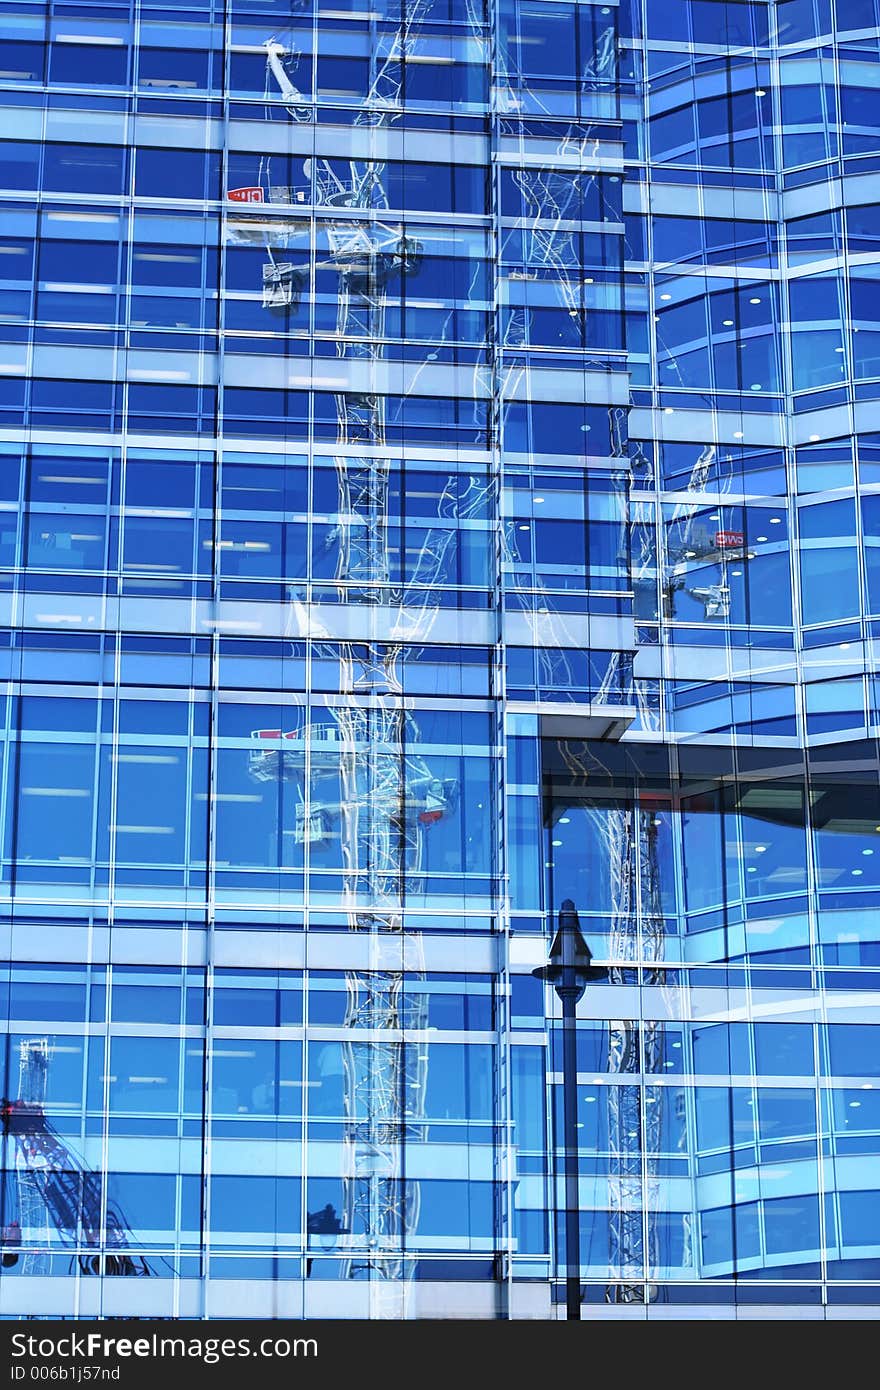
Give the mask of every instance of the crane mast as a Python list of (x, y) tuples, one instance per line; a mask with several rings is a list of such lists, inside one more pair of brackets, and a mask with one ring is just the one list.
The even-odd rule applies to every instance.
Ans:
[[(655, 1178), (661, 1143), (662, 1110), (658, 1088), (645, 1088), (644, 1129), (639, 1075), (661, 1071), (662, 1024), (646, 1024), (641, 1037), (636, 1020), (611, 1020), (608, 1026), (608, 1070), (620, 1080), (608, 1088), (609, 1167), (608, 1180), (609, 1228), (609, 1267), (615, 1279), (606, 1286), (607, 1301), (626, 1302), (641, 1300), (645, 1273), (656, 1266), (656, 1203), (660, 1190)], [(589, 811), (604, 846), (611, 876), (612, 926), (609, 944), (612, 961), (663, 961), (663, 920), (660, 908), (655, 816), (635, 803), (632, 807), (607, 806)], [(580, 258), (573, 238), (580, 216), (576, 176), (560, 170), (542, 172), (525, 168), (514, 176), (533, 221), (526, 231), (524, 250), (528, 278), (553, 277), (560, 303), (579, 324), (583, 313)], [(595, 699), (602, 705), (633, 689), (631, 657), (627, 653), (613, 652)], [(622, 540), (620, 550), (640, 579), (649, 571), (654, 553), (645, 519), (640, 513), (629, 528), (630, 548)], [(539, 644), (545, 682), (570, 684), (564, 654), (547, 646), (546, 640)], [(601, 36), (590, 75), (600, 78), (616, 60), (613, 27)], [(505, 345), (522, 347), (528, 342), (528, 309), (509, 316)], [(624, 411), (610, 409), (612, 451), (622, 458), (626, 452)], [(578, 757), (577, 745), (570, 745), (563, 754), (581, 774), (587, 765)], [(574, 152), (577, 143), (566, 136), (558, 153)], [(619, 963), (611, 968), (610, 978), (621, 980), (627, 968)], [(556, 623), (551, 613), (541, 615), (545, 631)], [(663, 972), (650, 971), (652, 981)]]
[[(316, 728), (302, 730), (302, 759), (292, 759), (289, 775), (311, 783), (314, 807), (323, 777), (338, 779), (338, 798), (305, 813), (304, 804), (297, 833), (314, 847), (338, 824), (343, 862), (343, 903), (351, 929), (370, 937), (370, 969), (347, 972), (346, 1041), (343, 1046), (344, 1097), (342, 1241), (348, 1250), (347, 1277), (369, 1280), (371, 1317), (404, 1316), (416, 1261), (406, 1248), (419, 1223), (419, 1185), (405, 1173), (405, 1142), (425, 1137), (427, 999), (420, 985), (418, 939), (407, 934), (407, 973), (403, 975), (404, 891), (417, 891), (426, 830), (456, 808), (457, 783), (435, 778), (417, 749), (418, 729), (405, 697), (402, 673), (408, 649), (399, 641), (337, 644), (344, 703), (333, 708), (332, 756), (324, 759)], [(450, 527), (430, 535), (415, 562), (412, 587), (403, 593), (392, 590), (388, 526), (390, 461), (386, 455), (385, 398), (371, 389), (336, 393), (337, 442), (346, 449), (336, 457), (340, 520), (334, 536), (339, 600), (375, 607), (396, 602), (407, 608), (396, 625), (408, 639), (426, 640), (431, 625), (430, 590), (440, 576), (454, 533)], [(388, 284), (397, 276), (416, 273), (422, 249), (389, 221), (380, 161), (350, 160), (346, 179), (326, 160), (312, 160), (315, 202), (329, 246), (329, 259), (318, 264), (338, 274), (336, 356), (378, 363), (383, 358)], [(402, 63), (411, 52), (428, 3), (414, 0), (394, 34), (382, 36), (372, 55), (373, 81), (354, 124), (387, 127), (401, 111)], [(276, 312), (296, 307), (296, 281), (291, 268), (276, 263), (268, 240), (269, 262), (264, 272), (264, 306)], [(267, 44), (267, 68), (295, 120), (304, 119), (304, 106), (287, 73), (288, 50), (275, 38)], [(439, 505), (458, 517), (479, 505), (479, 496), (466, 497), (456, 512), (449, 487)], [(278, 775), (257, 750), (250, 769), (260, 778)], [(305, 610), (293, 604), (293, 619)]]
[[(609, 1198), (612, 1268), (616, 1280), (606, 1288), (607, 1302), (642, 1302), (645, 1276), (657, 1267), (657, 1163), (662, 1144), (662, 1091), (639, 1083), (640, 1075), (655, 1075), (662, 1070), (662, 1023), (646, 1020), (640, 1032), (637, 1019), (610, 1021), (608, 1071), (620, 1078), (608, 1093)], [(658, 983), (664, 976), (650, 965), (663, 960), (664, 940), (659, 898), (656, 818), (652, 809), (643, 809), (636, 799), (631, 807), (612, 806), (592, 815), (602, 830), (609, 853), (612, 908), (610, 952), (614, 962), (645, 962), (644, 983)], [(618, 963), (610, 967), (609, 980), (623, 983), (628, 966)]]

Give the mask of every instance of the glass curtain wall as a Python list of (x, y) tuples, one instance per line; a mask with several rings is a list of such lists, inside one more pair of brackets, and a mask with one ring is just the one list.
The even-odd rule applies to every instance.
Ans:
[(876, 78), (880, 24), (874, 0), (577, 0), (398, 0), (326, 10), (308, 0), (191, 0), (171, 11), (141, 0), (0, 4), (0, 675), (3, 718), (0, 1009), (6, 1009), (0, 1202), (0, 1316), (555, 1317), (565, 1305), (559, 1036), (554, 993), (536, 983), (562, 898), (571, 896), (609, 980), (580, 1003), (581, 1275), (592, 1314), (775, 1303), (815, 1316), (836, 1302), (871, 1303), (880, 1284), (876, 1187), (875, 985), (880, 824), (875, 626), (880, 622), (880, 452)]

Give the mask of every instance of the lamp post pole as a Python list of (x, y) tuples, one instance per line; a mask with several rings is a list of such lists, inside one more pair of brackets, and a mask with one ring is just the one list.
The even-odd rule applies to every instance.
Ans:
[(592, 954), (581, 933), (577, 910), (571, 898), (561, 904), (558, 929), (551, 947), (548, 965), (535, 969), (532, 975), (553, 984), (562, 1006), (564, 1197), (565, 1203), (566, 1301), (566, 1320), (581, 1320), (579, 1190), (579, 1150), (577, 1126), (577, 1051), (576, 1008), (589, 980), (605, 979), (607, 972), (602, 968), (591, 966)]

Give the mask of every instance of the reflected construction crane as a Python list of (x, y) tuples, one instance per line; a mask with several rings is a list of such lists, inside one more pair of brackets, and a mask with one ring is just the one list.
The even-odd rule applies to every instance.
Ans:
[[(644, 1301), (646, 1280), (659, 1265), (658, 1217), (660, 1193), (659, 1163), (663, 1147), (663, 1089), (650, 1084), (648, 1077), (663, 1073), (663, 1022), (651, 1020), (621, 1019), (608, 1022), (608, 1071), (619, 1079), (608, 1091), (608, 1149), (609, 1265), (613, 1278), (606, 1286), (606, 1301), (618, 1304)], [(587, 812), (608, 866), (611, 909), (609, 982), (624, 983), (640, 962), (643, 983), (666, 988), (665, 929), (661, 902), (658, 840), (663, 818), (652, 797), (636, 793), (630, 805), (591, 803)], [(650, 512), (636, 508), (630, 516), (631, 562), (634, 586), (655, 586), (656, 554), (653, 520)], [(591, 773), (597, 772), (595, 748), (573, 739), (559, 745), (568, 769), (588, 788)], [(596, 698), (600, 706), (607, 702), (623, 678), (632, 675), (628, 654), (614, 652)], [(630, 679), (627, 684), (643, 730), (657, 727), (657, 713), (649, 707), (644, 683)], [(683, 1263), (694, 1262), (688, 1227)]]
[[(600, 89), (613, 82), (616, 76), (618, 57), (618, 46), (616, 25), (613, 20), (597, 34), (592, 52), (587, 54), (585, 63), (579, 75), (579, 81), (582, 91)], [(529, 88), (517, 55), (518, 44), (499, 45), (501, 69), (494, 94), (495, 108), (499, 114), (513, 114), (522, 110), (524, 102), (515, 92)], [(559, 114), (548, 107), (537, 92), (529, 91), (529, 114), (553, 117)], [(481, 40), (485, 29), (474, 22), (474, 0), (467, 0), (467, 12), (476, 37)], [(481, 46), (488, 57), (488, 44), (483, 40)]]
[[(721, 503), (717, 504), (717, 525), (712, 529), (699, 519), (707, 504), (705, 496), (708, 479), (717, 462), (717, 445), (703, 446), (696, 460), (689, 479), (685, 498), (676, 503), (666, 531), (666, 563), (662, 588), (665, 617), (675, 618), (675, 594), (680, 591), (686, 592), (703, 605), (706, 618), (729, 619), (731, 603), (728, 569), (730, 565), (754, 559), (755, 552), (748, 549), (743, 532), (723, 529)], [(688, 584), (688, 576), (695, 564), (717, 564), (720, 568), (719, 582), (701, 586)], [(730, 489), (730, 475), (722, 479), (722, 490)]]
[[(404, 1172), (404, 1143), (425, 1138), (426, 1047), (419, 1034), (427, 1027), (427, 995), (420, 989), (419, 938), (407, 935), (407, 972), (403, 974), (404, 892), (417, 893), (427, 831), (457, 809), (458, 784), (434, 776), (418, 748), (419, 732), (405, 696), (405, 663), (414, 643), (426, 641), (437, 608), (430, 592), (442, 578), (454, 531), (449, 525), (430, 531), (402, 588), (392, 584), (389, 520), (390, 462), (386, 455), (385, 397), (371, 389), (336, 393), (337, 443), (346, 448), (336, 456), (340, 521), (328, 543), (335, 547), (338, 601), (386, 610), (389, 641), (340, 642), (331, 649), (340, 669), (341, 703), (328, 709), (328, 723), (304, 723), (299, 730), (257, 730), (249, 770), (258, 780), (284, 778), (297, 783), (296, 837), (313, 851), (339, 837), (343, 866), (343, 905), (351, 928), (369, 937), (370, 969), (347, 972), (346, 1041), (344, 1045), (344, 1151), (343, 1210), (339, 1227), (349, 1278), (369, 1280), (371, 1317), (404, 1316), (416, 1262), (406, 1248), (419, 1223), (419, 1185)], [(418, 272), (420, 246), (389, 222), (380, 161), (351, 159), (345, 179), (326, 159), (310, 160), (315, 202), (330, 256), (318, 266), (338, 274), (336, 356), (376, 364), (383, 358), (387, 288), (394, 277)], [(412, 51), (417, 29), (428, 8), (426, 0), (414, 0), (394, 34), (385, 35), (371, 56), (373, 80), (354, 124), (385, 127), (401, 112), (402, 63)], [(273, 256), (270, 227), (263, 281), (264, 306), (274, 313), (294, 311), (301, 283), (293, 269)], [(294, 120), (313, 119), (293, 83), (294, 56), (275, 38), (267, 44), (267, 68)], [(439, 500), (439, 518), (459, 521), (485, 505), (485, 490), (473, 485), (460, 497), (450, 483)], [(320, 621), (299, 595), (290, 592), (290, 635), (310, 635), (322, 650)]]
[[(403, 649), (390, 646), (380, 656), (374, 647), (366, 659), (351, 650), (343, 662), (347, 687), (363, 701), (334, 711), (334, 724), (302, 731), (302, 752), (284, 748), (253, 754), (252, 773), (272, 777), (284, 766), (292, 777), (319, 781), (328, 742), (334, 745), (326, 760), (328, 778), (340, 767), (341, 804), (319, 806), (307, 822), (303, 795), (303, 836), (315, 843), (329, 830), (327, 816), (340, 819), (350, 923), (379, 941), (401, 934), (401, 874), (416, 871), (420, 860), (419, 817), (442, 817), (451, 800), (451, 790), (434, 788), (430, 804), (408, 794), (408, 784), (431, 786), (430, 777), (400, 759), (407, 724), (400, 670)], [(418, 1191), (400, 1181), (401, 1085), (424, 1094), (424, 1069), (402, 1076), (399, 1044), (350, 1043), (346, 1050), (346, 1147), (350, 1151), (342, 1231), (367, 1233), (367, 1254), (351, 1258), (350, 1273), (376, 1273), (383, 1280), (406, 1278), (398, 1252), (417, 1215)], [(332, 259), (340, 278), (337, 330), (339, 356), (378, 358), (384, 333), (385, 286), (395, 272), (413, 273), (419, 250), (380, 220), (340, 220), (326, 224)], [(341, 596), (379, 604), (388, 587), (387, 518), (387, 463), (338, 457), (343, 523), (337, 575)], [(572, 318), (582, 314), (579, 257), (569, 226), (582, 195), (573, 175), (535, 171), (517, 172), (529, 216), (525, 259), (532, 275), (537, 267), (556, 277), (558, 292)], [(371, 976), (350, 972), (348, 1022), (352, 1028), (400, 1028), (402, 975), (391, 969)], [(344, 184), (326, 161), (312, 163), (316, 204), (329, 208), (365, 209), (381, 205), (381, 165), (351, 162), (351, 179)], [(385, 438), (382, 397), (337, 395), (339, 443), (381, 446)], [(295, 304), (298, 291), (294, 268), (273, 259), (264, 271), (264, 304), (277, 313)], [(399, 109), (399, 87), (392, 83), (386, 54), (373, 87), (381, 100), (365, 103), (364, 123), (382, 124)], [(288, 74), (292, 64), (284, 47), (273, 40), (268, 66), (295, 120), (304, 119), (304, 105)], [(528, 343), (527, 309), (510, 315), (504, 346)], [(442, 543), (421, 555), (418, 567), (427, 586), (439, 571)], [(581, 137), (567, 135), (563, 155), (583, 153)], [(390, 52), (400, 55), (412, 41), (412, 22)], [(511, 399), (514, 384), (508, 371), (504, 394)], [(425, 1020), (409, 1018), (410, 1026), (422, 1026)], [(415, 815), (400, 811), (414, 804)]]
[[(587, 308), (585, 280), (580, 249), (580, 227), (585, 189), (596, 182), (596, 173), (584, 174), (579, 166), (598, 150), (598, 138), (575, 122), (561, 123), (555, 167), (539, 168), (527, 164), (511, 172), (521, 196), (521, 268), (508, 274), (509, 281), (537, 281), (552, 286), (558, 303), (571, 321), (571, 342), (563, 346), (583, 348)], [(502, 410), (514, 399), (530, 399), (531, 359), (521, 353), (530, 346), (532, 315), (527, 304), (508, 307), (505, 327), (494, 339), (513, 359), (507, 363), (501, 355), (496, 374), (501, 384)], [(580, 644), (567, 636), (563, 618), (551, 610), (553, 605), (536, 602), (532, 623), (541, 671), (541, 683), (551, 689), (572, 688), (572, 676), (563, 650)], [(512, 44), (502, 58), (504, 67), (495, 89), (495, 107), (510, 135), (518, 131), (515, 115), (524, 103), (515, 93), (529, 86), (518, 58), (519, 47)], [(579, 80), (584, 87), (605, 85), (614, 78), (618, 59), (614, 19), (598, 34), (593, 52), (588, 57)], [(631, 658), (615, 653), (605, 683), (605, 693), (619, 702), (631, 685)], [(610, 406), (609, 417), (612, 455), (626, 457), (626, 410)], [(534, 91), (529, 96), (530, 113), (554, 116)], [(584, 355), (578, 365), (607, 372), (608, 360)], [(628, 547), (626, 516), (621, 517), (619, 553), (624, 556)], [(510, 567), (517, 561), (509, 539), (505, 538), (506, 559)], [(558, 640), (546, 640), (555, 628)]]
[[(650, 1077), (664, 1074), (664, 1023), (660, 1020), (610, 1019), (608, 1026), (608, 1073), (616, 1078), (607, 1095), (608, 1155), (609, 1266), (611, 1277), (606, 1286), (606, 1302), (635, 1304), (653, 1296), (644, 1282), (657, 1272), (660, 1262), (659, 1218), (661, 1189), (660, 1159), (664, 1148), (664, 1103), (667, 1089), (652, 1083)], [(636, 788), (625, 805), (615, 798), (602, 802), (600, 791), (585, 809), (608, 869), (610, 905), (609, 982), (622, 984), (634, 982), (640, 964), (642, 983), (667, 990), (665, 928), (661, 896), (659, 837), (668, 800)], [(601, 763), (597, 746), (570, 740), (559, 745), (565, 764), (589, 796), (589, 786), (608, 772)], [(694, 1265), (691, 1224), (685, 1221), (684, 1266)], [(553, 807), (555, 816), (563, 814), (564, 806)]]
[[(335, 269), (340, 275), (340, 309), (351, 298), (347, 332), (366, 335), (366, 341), (345, 351), (342, 341), (337, 346), (338, 355), (371, 357), (371, 333), (376, 315), (384, 321), (384, 288), (394, 271), (415, 269), (420, 248), (404, 236), (402, 228), (381, 224), (378, 220), (350, 221), (345, 214), (351, 211), (387, 210), (387, 198), (382, 187), (383, 160), (348, 160), (348, 175), (343, 178), (329, 158), (304, 159), (304, 173), (313, 179), (315, 207), (341, 210), (340, 222), (321, 221), (329, 242), (330, 258), (316, 263), (316, 269)], [(404, 63), (413, 54), (417, 33), (429, 9), (429, 0), (412, 0), (403, 9), (396, 29), (375, 33), (370, 55), (371, 84), (353, 122), (355, 128), (385, 128), (402, 114), (402, 83)], [(307, 221), (278, 221), (261, 229), (268, 258), (263, 270), (263, 305), (275, 314), (286, 314), (298, 305), (304, 286), (304, 275), (296, 266), (275, 257), (276, 248), (311, 233)], [(274, 36), (265, 42), (267, 61), (267, 99), (274, 84), (290, 116), (298, 123), (315, 123), (315, 109), (293, 80), (301, 56), (292, 42), (286, 44)], [(260, 160), (258, 183), (248, 190), (231, 190), (230, 197), (245, 195), (245, 201), (291, 204), (291, 188), (271, 183), (271, 155)], [(261, 230), (245, 227), (244, 240), (260, 238)]]
[(339, 840), (343, 866), (343, 906), (350, 928), (369, 935), (369, 969), (346, 972), (347, 1005), (344, 1023), (349, 1035), (343, 1046), (344, 1094), (344, 1170), (340, 1244), (349, 1250), (347, 1277), (369, 1279), (371, 1317), (403, 1316), (415, 1261), (404, 1252), (419, 1219), (419, 1186), (404, 1173), (403, 1144), (425, 1137), (423, 1119), (428, 1053), (417, 1033), (427, 1027), (427, 997), (419, 988), (418, 938), (407, 936), (407, 973), (402, 972), (404, 890), (418, 891), (425, 832), (454, 811), (459, 787), (453, 780), (434, 778), (417, 748), (418, 731), (402, 697), (402, 648), (370, 646), (364, 652), (342, 643), (339, 658), (350, 702), (327, 711), (333, 722), (304, 724), (300, 731), (257, 730), (250, 758), (250, 774), (260, 781), (288, 780), (295, 785), (297, 798), (295, 838), (316, 851)]
[[(663, 1073), (662, 1022), (647, 1020), (640, 1029), (638, 1020), (624, 1019), (609, 1021), (608, 1071), (619, 1079), (608, 1093), (609, 1199), (612, 1281), (606, 1288), (606, 1301), (618, 1303), (642, 1302), (646, 1279), (658, 1265), (657, 1205), (661, 1186), (658, 1179), (659, 1154), (662, 1150), (662, 1089), (650, 1086), (646, 1078)], [(590, 818), (607, 850), (611, 886), (610, 982), (625, 983), (631, 970), (624, 962), (643, 962), (643, 983), (662, 984), (666, 972), (651, 968), (665, 959), (664, 924), (660, 905), (657, 842), (660, 821), (653, 807), (644, 805), (636, 798), (631, 806), (591, 807)], [(640, 1073), (646, 1077), (644, 1089), (639, 1085)]]
[[(648, 1023), (640, 1035), (638, 1020), (612, 1020), (609, 1024), (608, 1069), (619, 1081), (608, 1088), (609, 1163), (608, 1186), (611, 1279), (605, 1288), (608, 1301), (625, 1303), (643, 1299), (644, 1277), (656, 1267), (662, 1112), (660, 1087), (639, 1087), (639, 1077), (662, 1072), (662, 1025)], [(653, 808), (636, 803), (626, 807), (611, 805), (590, 810), (609, 868), (613, 908), (610, 940), (611, 980), (624, 980), (630, 960), (647, 962), (650, 982), (660, 982), (664, 973), (650, 968), (664, 959), (664, 926), (660, 904), (657, 838), (659, 821)], [(524, 220), (523, 270), (519, 278), (554, 278), (558, 299), (578, 325), (583, 313), (582, 267), (575, 238), (582, 195), (576, 176), (560, 168), (544, 174), (525, 168), (515, 174), (528, 215)], [(635, 583), (648, 584), (656, 567), (656, 548), (650, 514), (644, 510), (625, 519), (619, 554), (628, 560)], [(645, 729), (655, 722), (641, 683), (633, 681), (631, 654), (613, 652), (595, 699), (599, 705), (629, 697), (637, 703)], [(568, 645), (561, 636), (556, 651), (550, 654), (546, 640), (561, 623), (546, 602), (541, 618), (543, 639), (538, 645), (548, 683), (561, 679), (570, 685), (560, 648)], [(505, 346), (526, 346), (529, 336), (528, 309), (509, 314)], [(622, 458), (627, 454), (625, 410), (610, 408), (612, 452)], [(575, 740), (561, 745), (564, 757), (579, 775), (586, 775), (591, 761)], [(597, 77), (616, 59), (613, 44), (600, 44), (596, 57)], [(559, 154), (573, 153), (577, 143), (565, 136)], [(515, 395), (511, 371), (504, 380), (507, 400)]]
[[(729, 619), (731, 610), (731, 596), (728, 571), (730, 565), (755, 559), (755, 552), (748, 550), (743, 532), (723, 529), (719, 504), (719, 525), (714, 529), (698, 524), (701, 501), (713, 469), (719, 464), (717, 445), (707, 443), (700, 451), (692, 469), (684, 499), (676, 504), (666, 532), (666, 561), (663, 572), (662, 593), (663, 617), (676, 618), (675, 601), (677, 592), (685, 591), (703, 606), (706, 619)], [(658, 347), (666, 351), (669, 367), (676, 375), (681, 386), (686, 385), (674, 348), (664, 343), (662, 315), (655, 315)], [(720, 574), (717, 582), (701, 585), (688, 584), (688, 576), (695, 564), (718, 564)], [(730, 490), (731, 478), (728, 472), (717, 490), (723, 492)], [(715, 400), (706, 396), (706, 403), (714, 410)]]
[(70, 1250), (76, 1267), (84, 1275), (148, 1276), (153, 1272), (144, 1258), (131, 1250), (131, 1234), (119, 1209), (103, 1199), (103, 1180), (72, 1153), (45, 1115), (45, 1096), (51, 1048), (46, 1038), (24, 1039), (19, 1044), (19, 1098), (0, 1102), (4, 1141), (12, 1139), (15, 1152), (14, 1170), (17, 1211), (15, 1217), (4, 1225), (2, 1236), (2, 1264), (5, 1269), (18, 1264), (22, 1275), (49, 1275), (53, 1248)]
[[(512, 280), (539, 280), (553, 285), (558, 300), (575, 324), (571, 346), (582, 343), (581, 324), (588, 311), (583, 304), (583, 273), (577, 238), (583, 194), (582, 181), (592, 182), (598, 177), (560, 168), (547, 170), (524, 167), (514, 172), (523, 207), (521, 268), (509, 275)], [(530, 615), (542, 686), (559, 691), (573, 688), (571, 666), (564, 652), (582, 644), (569, 633), (564, 616), (558, 612), (541, 584)], [(530, 389), (532, 358), (522, 354), (530, 345), (532, 313), (527, 305), (509, 307), (500, 344), (507, 358), (500, 354), (498, 369), (503, 411), (515, 400), (534, 398)], [(626, 702), (632, 683), (631, 654), (613, 653), (603, 685), (603, 697), (616, 703)], [(613, 405), (608, 407), (611, 456), (624, 460), (627, 456), (626, 409)], [(575, 129), (564, 128), (557, 153), (571, 163), (571, 157), (586, 153), (583, 136)], [(629, 526), (625, 503), (621, 508), (617, 557), (629, 565)], [(509, 571), (518, 563), (513, 536), (504, 534), (504, 560)], [(578, 368), (608, 371), (607, 359), (580, 356)]]

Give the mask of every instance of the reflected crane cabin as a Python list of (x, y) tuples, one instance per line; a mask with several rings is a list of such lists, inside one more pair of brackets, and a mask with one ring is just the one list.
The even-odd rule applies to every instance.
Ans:
[[(403, 229), (342, 219), (325, 225), (331, 256), (315, 268), (339, 271), (341, 296), (355, 295), (368, 301), (381, 294), (394, 271), (416, 273), (421, 252), (417, 243), (405, 236)], [(272, 215), (230, 221), (230, 239), (243, 244), (264, 243), (268, 258), (263, 268), (263, 308), (277, 316), (286, 316), (298, 308), (309, 272), (275, 256), (275, 250), (311, 233), (307, 221), (276, 219)], [(354, 125), (379, 127), (389, 125), (401, 112), (401, 66), (412, 47), (417, 30), (428, 7), (426, 0), (418, 0), (408, 7), (399, 27), (390, 35), (380, 36), (380, 50), (373, 55), (375, 73), (369, 90), (355, 118)], [(349, 161), (350, 179), (341, 179), (328, 159), (304, 159), (304, 174), (314, 179), (315, 203), (320, 207), (344, 211), (388, 207), (381, 184), (382, 163), (371, 160)], [(300, 55), (273, 37), (265, 42), (267, 62), (267, 98), (273, 81), (290, 116), (298, 123), (314, 122), (314, 108), (291, 79)], [(237, 204), (292, 205), (291, 188), (271, 183), (270, 155), (260, 159), (258, 183), (228, 191), (228, 200)]]
[[(729, 619), (731, 612), (731, 593), (727, 568), (734, 563), (745, 563), (755, 558), (756, 552), (748, 546), (744, 531), (724, 528), (721, 504), (709, 503), (703, 496), (718, 453), (715, 445), (707, 445), (700, 452), (690, 475), (685, 499), (676, 504), (668, 530), (666, 547), (667, 557), (663, 583), (665, 617), (676, 618), (675, 597), (678, 592), (685, 592), (702, 604), (706, 618)], [(688, 584), (688, 578), (695, 564), (718, 566), (720, 573), (718, 582), (701, 585)], [(708, 518), (716, 517), (716, 524), (708, 524), (699, 517), (710, 504), (715, 509)]]
[[(340, 833), (340, 824), (345, 808), (340, 800), (329, 800), (306, 807), (305, 793), (307, 749), (311, 783), (317, 784), (338, 778), (341, 752), (353, 750), (337, 723), (311, 723), (286, 731), (280, 728), (260, 729), (252, 731), (248, 762), (249, 773), (255, 780), (267, 782), (289, 781), (297, 785), (296, 820), (294, 830), (294, 841), (318, 846)], [(456, 811), (459, 784), (454, 780), (434, 777), (421, 757), (411, 753), (406, 758), (403, 796), (396, 777), (386, 784), (380, 783), (365, 795), (374, 811), (381, 812), (392, 825), (397, 824), (411, 833), (428, 830)]]

